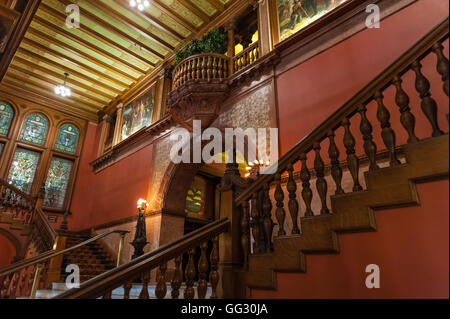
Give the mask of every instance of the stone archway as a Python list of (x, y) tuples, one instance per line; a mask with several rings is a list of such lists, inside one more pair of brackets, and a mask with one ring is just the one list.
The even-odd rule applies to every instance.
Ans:
[(14, 247), (15, 251), (15, 255), (10, 262), (14, 262), (23, 259), (25, 254), (25, 250), (23, 245), (17, 237), (13, 234), (7, 230), (3, 228), (0, 228), (0, 240), (7, 240)]

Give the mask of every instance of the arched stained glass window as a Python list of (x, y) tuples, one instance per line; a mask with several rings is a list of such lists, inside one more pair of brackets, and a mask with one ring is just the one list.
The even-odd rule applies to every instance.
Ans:
[(41, 146), (45, 143), (47, 133), (49, 124), (47, 119), (42, 115), (37, 113), (33, 113), (28, 116), (25, 121), (19, 138), (22, 141)]
[(46, 194), (45, 193), (44, 205), (45, 207), (52, 208), (63, 209), (68, 186), (73, 166), (73, 161), (59, 157), (54, 156), (52, 159), (48, 173), (45, 186)]
[(60, 127), (55, 145), (55, 150), (56, 150), (70, 154), (75, 154), (77, 147), (79, 136), (79, 131), (74, 125), (70, 124), (64, 124)]
[(8, 182), (18, 188), (24, 192), (29, 193), (31, 192), (33, 182), (40, 157), (40, 153), (33, 151), (21, 148), (17, 148), (10, 170), (8, 177)]
[(7, 136), (14, 116), (14, 112), (11, 106), (8, 104), (0, 101), (0, 136)]

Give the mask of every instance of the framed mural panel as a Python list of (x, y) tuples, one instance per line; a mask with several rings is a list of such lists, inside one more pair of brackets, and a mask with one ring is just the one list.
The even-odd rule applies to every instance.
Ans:
[(351, 0), (274, 0), (276, 3), (276, 8), (278, 17), (279, 39), (280, 42), (288, 38), (292, 35), (319, 19), (335, 9), (339, 6)]
[(121, 127), (120, 134), (120, 141), (122, 141), (141, 129), (152, 124), (152, 120), (153, 116), (155, 99), (156, 86), (155, 84), (147, 91), (141, 96), (137, 98), (124, 107), (122, 115)]

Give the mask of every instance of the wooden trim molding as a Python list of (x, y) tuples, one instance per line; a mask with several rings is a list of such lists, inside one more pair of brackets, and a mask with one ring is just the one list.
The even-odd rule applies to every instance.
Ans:
[(97, 173), (106, 168), (116, 163), (126, 157), (151, 144), (160, 137), (159, 135), (172, 126), (173, 122), (171, 115), (167, 115), (167, 116), (147, 127), (143, 128), (125, 140), (112, 147), (110, 150), (89, 164), (94, 168), (94, 172)]

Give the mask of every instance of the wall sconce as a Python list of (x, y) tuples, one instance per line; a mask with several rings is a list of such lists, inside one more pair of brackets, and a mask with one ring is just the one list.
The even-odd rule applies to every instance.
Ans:
[(270, 166), (270, 161), (263, 162), (265, 161), (262, 160), (256, 160), (247, 164), (250, 165), (246, 167), (247, 172), (248, 171), (245, 175), (246, 178), (253, 177), (253, 178), (257, 176), (261, 167), (266, 167)]
[(147, 201), (141, 198), (137, 201), (137, 206), (139, 213), (142, 209), (144, 213), (145, 213), (149, 205)]
[(143, 248), (148, 244), (146, 237), (146, 232), (145, 213), (149, 205), (146, 200), (142, 199), (137, 200), (138, 216), (136, 227), (136, 231), (134, 239), (131, 244), (134, 248), (134, 253), (131, 259), (134, 259), (144, 254)]

